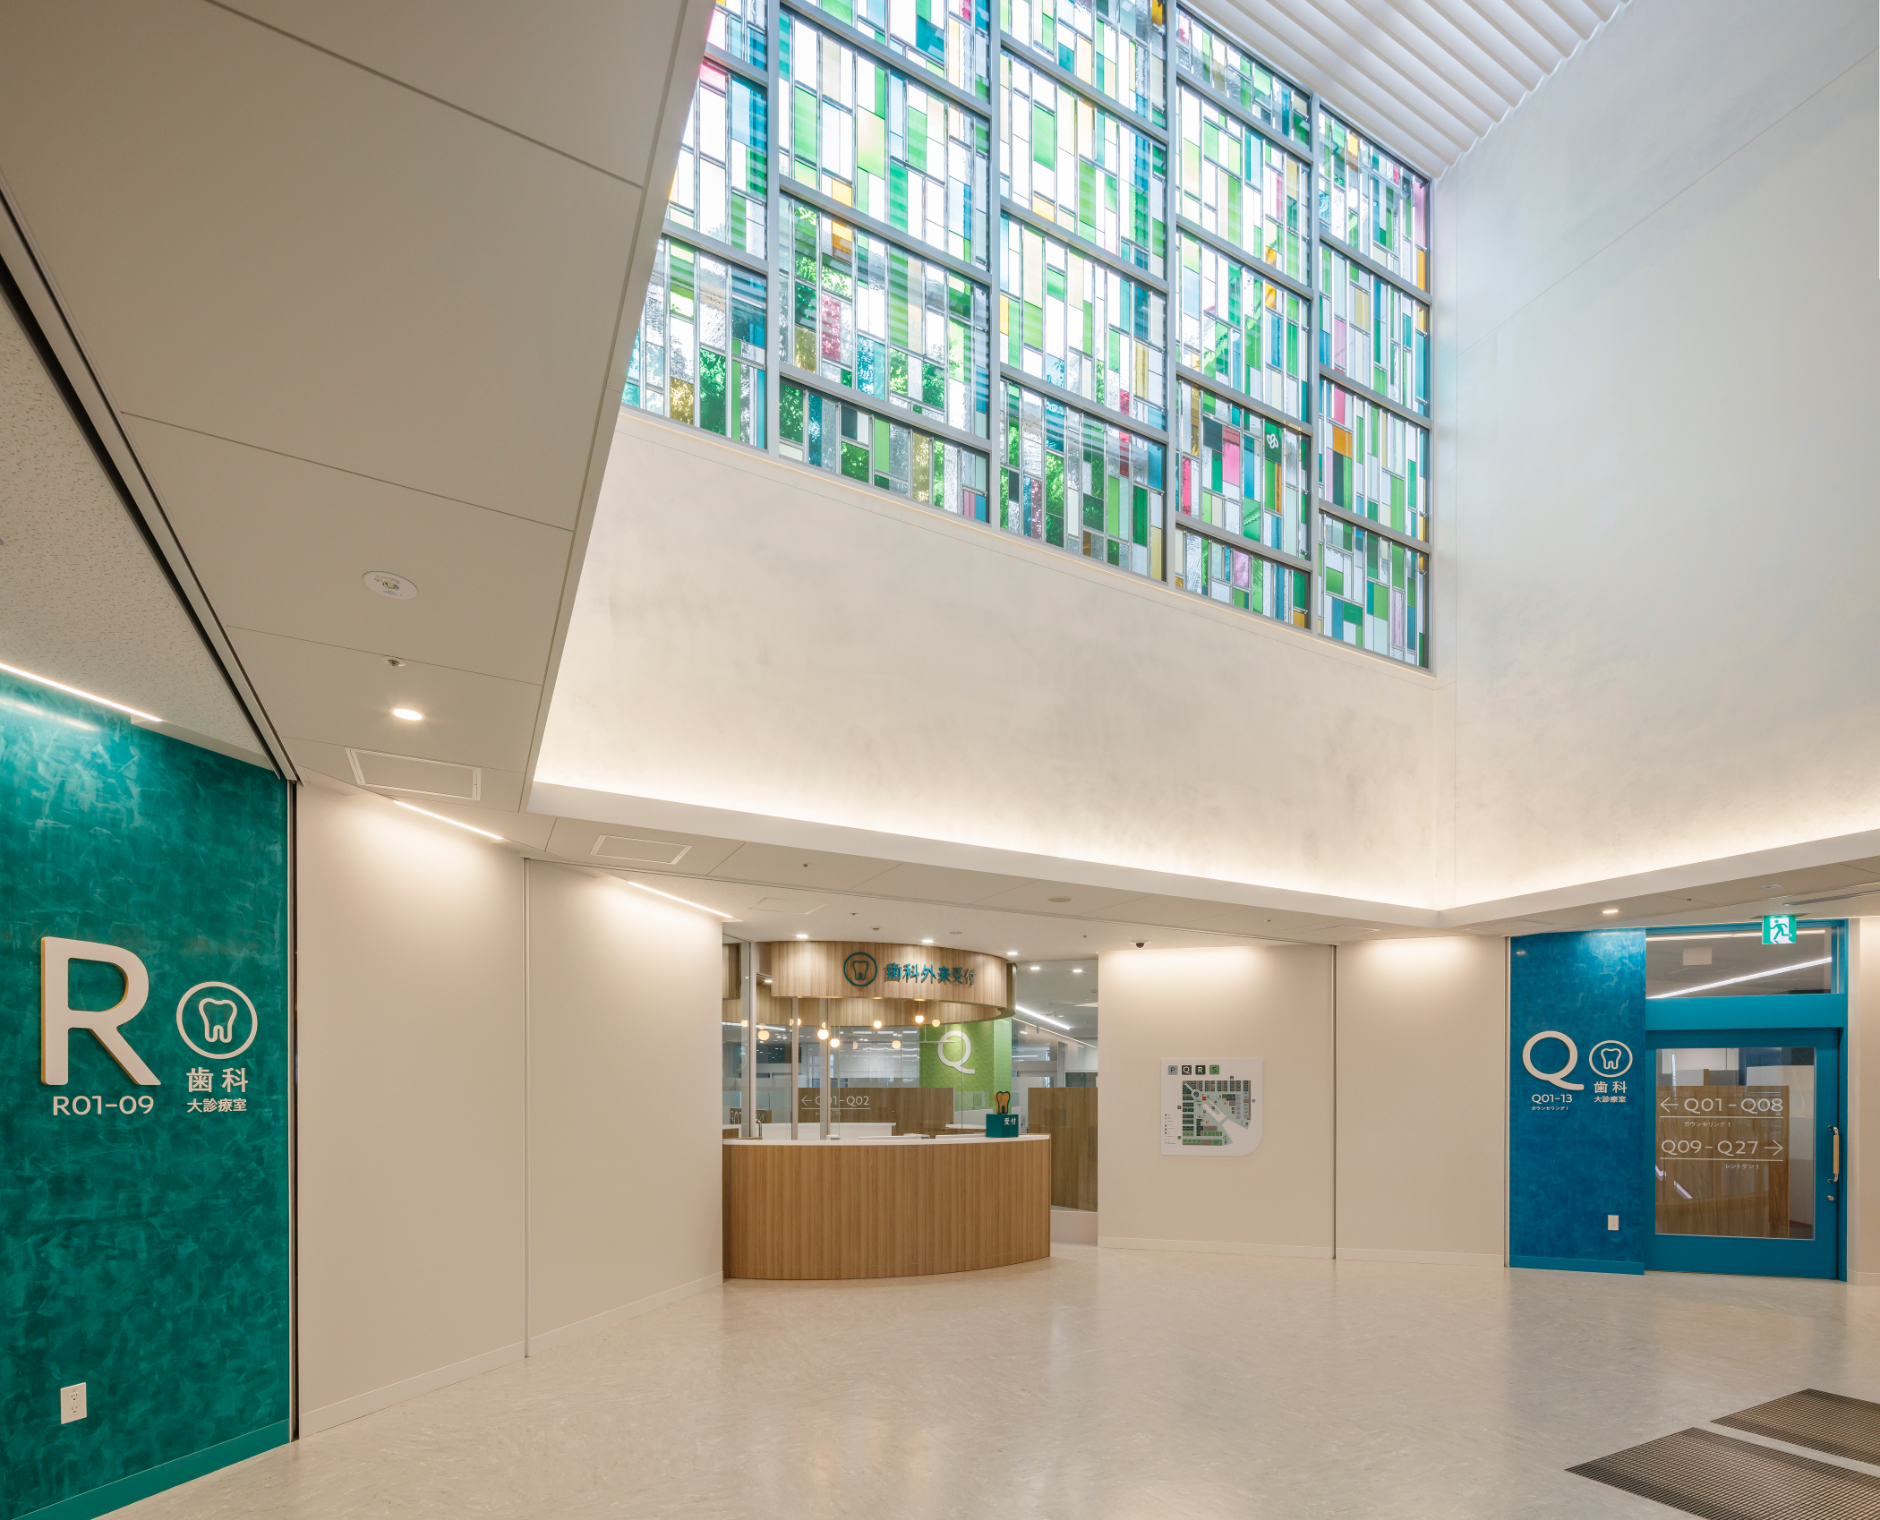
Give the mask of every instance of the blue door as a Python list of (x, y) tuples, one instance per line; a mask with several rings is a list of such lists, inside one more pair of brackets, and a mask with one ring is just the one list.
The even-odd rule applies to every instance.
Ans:
[(1654, 1111), (1649, 1162), (1655, 1206), (1646, 1264), (1652, 1270), (1834, 1278), (1844, 1277), (1843, 1170), (1845, 994), (1842, 990), (1839, 925), (1817, 925), (1813, 946), (1763, 946), (1759, 929), (1742, 926), (1650, 933), (1647, 950), (1647, 1037)]

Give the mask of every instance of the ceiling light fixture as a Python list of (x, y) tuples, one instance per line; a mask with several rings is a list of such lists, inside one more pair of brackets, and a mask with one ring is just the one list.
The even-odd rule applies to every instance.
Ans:
[(1008, 958), (1012, 959), (1016, 959), (1020, 952), (1017, 949), (1006, 951)]
[(1621, 911), (1618, 907), (1607, 907), (1602, 910), (1603, 915), (1609, 916), (1616, 915)]
[(1694, 987), (1676, 989), (1665, 993), (1649, 995), (1650, 1000), (1669, 998), (1713, 989), (1799, 970), (1830, 964), (1833, 957), (1820, 958), (1764, 970)]
[(879, 1031), (883, 1026), (883, 1022), (880, 1018), (873, 1021), (873, 1027)]
[(803, 941), (809, 940), (809, 935), (806, 933), (799, 933), (794, 937), (798, 940)]
[(892, 1048), (897, 1050), (901, 1048), (902, 1043), (899, 1038), (892, 1039)]
[(651, 888), (642, 883), (628, 879), (628, 885), (711, 914), (728, 922), (735, 921), (732, 916), (680, 897)]
[(7, 673), (49, 688), (63, 692), (149, 722), (162, 722), (157, 716), (19, 668), (0, 663), (0, 670)]
[(1040, 965), (1033, 964), (1028, 969), (1033, 972), (1037, 972), (1042, 969)]
[(1083, 968), (1074, 968), (1072, 970), (1072, 974), (1083, 974)]
[(914, 1017), (914, 1021), (916, 1025), (921, 1025), (925, 1023), (925, 1015), (921, 1013), (917, 1013)]
[(1025, 1008), (1021, 1005), (1015, 1005), (1016, 1011), (1034, 1019), (1038, 1019), (1067, 1031), (1071, 1027), (1069, 1024), (1047, 1015)]
[(832, 1037), (829, 1041), (830, 1049), (836, 1049), (841, 1047), (841, 1039), (838, 1037)]
[(396, 707), (391, 710), (393, 716), (404, 721), (414, 722), (423, 720), (424, 714), (416, 709), (405, 707)]
[(395, 805), (420, 814), (449, 824), (498, 842), (506, 842), (502, 836), (490, 832), (435, 813), (398, 799), (392, 799)]
[(935, 941), (931, 938), (925, 938), (920, 942), (924, 945), (932, 945)]
[(827, 1041), (830, 1037), (830, 1032), (827, 1027), (819, 1028), (817, 1036), (820, 1041)]

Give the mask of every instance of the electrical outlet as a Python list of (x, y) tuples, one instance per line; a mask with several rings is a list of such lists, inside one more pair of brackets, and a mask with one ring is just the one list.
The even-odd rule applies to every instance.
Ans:
[(83, 1383), (63, 1387), (60, 1391), (61, 1424), (87, 1419), (87, 1385)]
[(1618, 1231), (1620, 1227), (1619, 1220), (1619, 1215), (1610, 1213), (1607, 1217), (1607, 1229), (1614, 1232)]

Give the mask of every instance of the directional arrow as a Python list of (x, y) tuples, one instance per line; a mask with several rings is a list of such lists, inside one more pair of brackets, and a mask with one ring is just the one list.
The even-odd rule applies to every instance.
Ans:
[(1660, 1102), (1661, 1111), (1668, 1113), (1674, 1112), (1675, 1108), (1675, 1097), (1670, 1097)]
[(1770, 1149), (1774, 1152), (1779, 1154), (1786, 1148), (1779, 1143), (1775, 1142), (1770, 1142)]

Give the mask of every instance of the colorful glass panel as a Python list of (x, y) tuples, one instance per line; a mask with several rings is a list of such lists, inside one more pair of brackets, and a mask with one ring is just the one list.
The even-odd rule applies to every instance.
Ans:
[(765, 446), (765, 333), (766, 283), (764, 277), (663, 236), (656, 246), (655, 267), (629, 365), (622, 403), (760, 448)]
[(1008, 532), (1069, 549), (1101, 562), (1159, 580), (1163, 552), (1164, 448), (1098, 417), (1077, 411), (1048, 396), (1008, 383), (1005, 387), (1005, 455), (1000, 477), (999, 526)]
[(1309, 150), (1311, 146), (1310, 114), (1304, 94), (1206, 26), (1203, 22), (1183, 10), (1177, 20), (1177, 68), (1240, 107), (1267, 128)]
[(1320, 112), (1319, 211), (1323, 231), (1422, 290), (1428, 292), (1428, 181), (1330, 113)]
[(1322, 513), (1318, 557), (1321, 631), (1338, 640), (1421, 667), (1427, 665), (1427, 554)]
[(1428, 540), (1429, 493), (1428, 489), (1429, 433), (1425, 429), (1321, 377), (1317, 438), (1319, 495), (1347, 511), (1373, 519), (1397, 532)]
[(1184, 87), (1180, 93), (1182, 145), (1179, 213), (1209, 233), (1298, 281), (1307, 281), (1309, 165), (1253, 131), (1208, 98)]
[(766, 223), (769, 165), (768, 92), (708, 61), (701, 65), (699, 82), (685, 127), (666, 218), (671, 227), (686, 229), (760, 256), (766, 255)]
[(1348, 257), (1331, 244), (1321, 243), (1318, 313), (1319, 364), (1427, 417), (1429, 411), (1429, 307)]
[(1002, 108), (999, 173), (1002, 192), (1039, 216), (1101, 248), (1120, 261), (1162, 278), (1166, 251), (1165, 186), (1166, 148), (1106, 111), (1007, 54), (1001, 58)]
[(990, 134), (985, 121), (786, 11), (781, 17), (779, 65), (790, 113), (789, 129), (779, 142), (777, 171), (931, 248), (984, 269), (988, 266), (990, 235), (987, 205)]
[(1194, 237), (1182, 237), (1181, 358), (1183, 365), (1304, 421), (1311, 393), (1307, 373), (1310, 336), (1309, 302)]
[(987, 457), (889, 416), (823, 395), (785, 379), (780, 384), (780, 451), (784, 457), (981, 522), (988, 522)]
[(982, 100), (989, 98), (988, 0), (804, 0), (828, 16), (858, 30), (895, 55)]
[(985, 287), (893, 245), (877, 235), (788, 198), (783, 213), (794, 234), (782, 273), (792, 288), (790, 361), (795, 367), (884, 402), (892, 408), (945, 423), (983, 438), (989, 436), (989, 296)]
[(716, 0), (708, 30), (708, 44), (759, 69), (767, 69), (767, 5), (764, 0)]
[(1178, 384), (1177, 446), (1179, 478), (1177, 512), (1303, 559), (1311, 552), (1305, 522), (1307, 444), (1303, 435), (1185, 382)]
[(1308, 576), (1306, 571), (1294, 569), (1178, 528), (1173, 583), (1181, 589), (1302, 628), (1308, 627)]
[(1003, 363), (1155, 429), (1164, 426), (1166, 298), (1149, 287), (1015, 219), (1003, 217), (1004, 251), (999, 317), (999, 350)]
[(1149, 0), (1001, 0), (1003, 29), (1008, 38), (1023, 41), (1104, 97), (1159, 127), (1166, 126), (1164, 30), (1157, 19), (1161, 6)]

